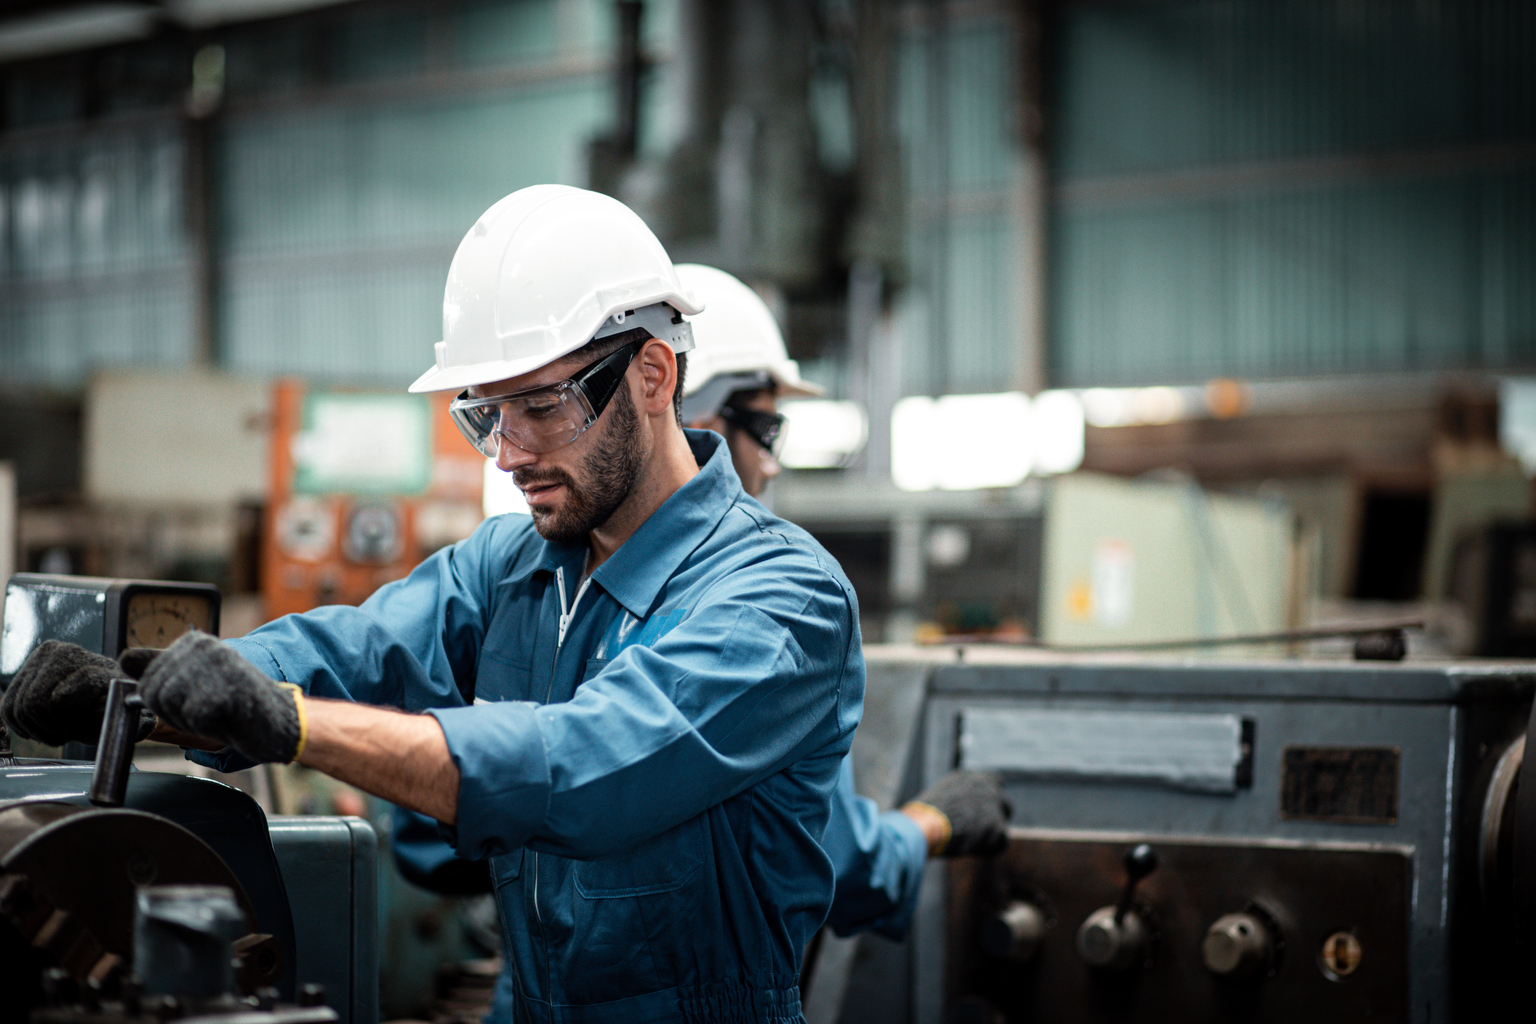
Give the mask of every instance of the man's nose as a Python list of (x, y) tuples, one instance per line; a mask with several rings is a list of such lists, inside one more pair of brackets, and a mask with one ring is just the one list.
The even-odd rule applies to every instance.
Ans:
[(765, 452), (762, 457), (761, 462), (761, 471), (765, 479), (770, 480), (780, 474), (782, 467), (778, 460), (772, 455)]
[(498, 432), (495, 436), (497, 443), (496, 465), (502, 472), (509, 472), (537, 461), (537, 454), (528, 452), (519, 447), (504, 435)]

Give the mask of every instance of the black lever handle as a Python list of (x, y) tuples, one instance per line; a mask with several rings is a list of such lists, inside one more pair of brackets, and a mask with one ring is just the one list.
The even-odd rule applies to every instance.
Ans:
[(1127, 881), (1115, 908), (1114, 921), (1118, 926), (1131, 905), (1136, 885), (1155, 870), (1158, 864), (1157, 854), (1149, 844), (1141, 843), (1126, 852), (1124, 859), (1127, 875)]
[(101, 807), (120, 807), (124, 802), (142, 701), (136, 694), (137, 683), (127, 679), (112, 679), (109, 685), (93, 776), (88, 798), (93, 805)]

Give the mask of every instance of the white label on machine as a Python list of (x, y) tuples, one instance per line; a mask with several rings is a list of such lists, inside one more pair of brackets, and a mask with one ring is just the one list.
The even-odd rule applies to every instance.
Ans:
[(1244, 760), (1242, 719), (1238, 715), (972, 708), (962, 711), (959, 738), (961, 768), (998, 771), (1024, 777), (1108, 781), (1139, 781), (1201, 792), (1234, 792), (1238, 787), (1238, 769)]
[(1092, 607), (1094, 619), (1099, 625), (1111, 628), (1121, 628), (1131, 621), (1134, 604), (1135, 561), (1131, 547), (1123, 541), (1116, 539), (1100, 540), (1094, 551), (1092, 590)]

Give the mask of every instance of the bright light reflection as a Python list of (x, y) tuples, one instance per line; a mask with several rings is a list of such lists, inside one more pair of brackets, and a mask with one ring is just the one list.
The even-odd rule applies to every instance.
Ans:
[(529, 508), (520, 489), (514, 483), (512, 474), (498, 469), (494, 459), (487, 459), (484, 464), (483, 479), (483, 513), (487, 517), (508, 513), (530, 514)]
[(1092, 388), (1082, 392), (1081, 397), (1087, 422), (1096, 427), (1113, 427), (1127, 423), (1131, 416), (1131, 397), (1134, 393), (1133, 389)]
[(1026, 479), (1033, 457), (1029, 398), (1020, 392), (993, 394), (945, 396), (938, 399), (916, 396), (897, 401), (892, 414), (892, 479), (900, 489), (914, 491), (934, 489), (957, 490), (1014, 486)]
[(1135, 417), (1137, 422), (1149, 424), (1166, 424), (1181, 418), (1185, 410), (1184, 400), (1178, 391), (1170, 387), (1151, 387), (1141, 389), (1136, 393), (1134, 401)]
[(862, 406), (855, 402), (826, 400), (802, 400), (782, 402), (778, 410), (786, 416), (785, 437), (779, 460), (786, 468), (801, 469), (834, 468), (844, 465), (865, 446), (868, 435), (867, 416)]
[(1035, 396), (1031, 409), (1031, 430), (1034, 444), (1033, 471), (1042, 474), (1071, 472), (1081, 465), (1084, 453), (1085, 417), (1084, 403), (1072, 391), (1045, 391)]

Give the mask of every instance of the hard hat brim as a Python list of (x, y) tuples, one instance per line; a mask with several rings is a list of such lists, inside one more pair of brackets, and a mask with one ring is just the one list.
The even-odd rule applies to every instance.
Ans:
[(586, 345), (590, 341), (637, 327), (668, 343), (675, 353), (684, 353), (694, 348), (692, 326), (675, 315), (674, 308), (685, 303), (695, 308), (703, 308), (690, 297), (669, 296), (665, 301), (643, 304), (639, 310), (615, 311), (604, 318), (596, 332), (590, 338), (580, 334), (577, 342), (517, 359), (500, 359), (445, 367), (434, 365), (409, 386), (408, 392), (460, 391), (470, 386), (488, 384), (521, 376), (553, 363)]

